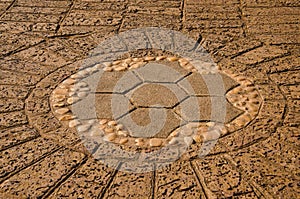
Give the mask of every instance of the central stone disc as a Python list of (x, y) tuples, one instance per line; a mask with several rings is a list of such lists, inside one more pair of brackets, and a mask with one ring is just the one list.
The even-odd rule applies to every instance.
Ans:
[[(139, 138), (162, 138), (166, 139), (171, 133), (181, 126), (189, 122), (202, 122), (209, 121), (211, 117), (211, 110), (212, 100), (207, 87), (202, 75), (185, 70), (180, 66), (179, 62), (172, 62), (165, 60), (154, 60), (141, 67), (127, 71), (113, 71), (105, 72), (101, 75), (96, 92), (95, 102), (96, 106), (97, 118), (102, 119), (115, 120), (123, 124), (132, 137)], [(226, 104), (227, 111), (226, 116), (226, 122), (228, 122), (243, 112), (227, 103)], [(237, 85), (235, 81), (223, 74), (221, 75), (225, 84), (225, 92)], [(118, 100), (118, 106), (123, 107), (117, 110), (117, 114), (113, 113), (112, 97)], [(225, 99), (225, 94), (222, 96), (214, 96), (214, 99)], [(188, 105), (196, 103), (198, 107), (196, 109)], [(182, 105), (193, 110), (181, 110)], [(151, 112), (159, 112), (165, 114), (154, 114), (151, 118)], [(200, 114), (190, 114), (199, 110)], [(125, 121), (133, 121), (131, 122), (123, 122)], [(212, 76), (213, 74), (206, 74)]]

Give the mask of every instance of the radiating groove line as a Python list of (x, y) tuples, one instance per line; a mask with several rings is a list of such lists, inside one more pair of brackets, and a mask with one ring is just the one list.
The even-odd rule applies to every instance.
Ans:
[(12, 144), (2, 148), (1, 150), (0, 148), (0, 153), (4, 151), (13, 147), (18, 146), (27, 142), (31, 141), (40, 137), (41, 137), (41, 136), (37, 134), (33, 137), (31, 137), (23, 140), (14, 144)]
[(14, 5), (16, 1), (17, 0), (13, 0), (7, 8), (6, 8), (4, 12), (0, 14), (0, 18)]
[(59, 21), (55, 30), (55, 32), (56, 34), (59, 30), (61, 26), (61, 25), (67, 16), (69, 15), (75, 4), (76, 0), (73, 0), (71, 3), (69, 8), (65, 14), (60, 21)]
[(8, 179), (14, 175), (15, 175), (20, 172), (41, 161), (52, 154), (63, 148), (62, 146), (57, 147), (59, 148), (54, 149), (51, 151), (44, 154), (39, 158), (24, 166), (8, 174), (2, 179), (0, 180), (0, 184), (1, 184)]
[(99, 199), (103, 199), (105, 194), (110, 187), (112, 183), (120, 168), (122, 164), (123, 163), (119, 162), (117, 167), (115, 169), (112, 175), (107, 183), (105, 187), (102, 191), (97, 198)]
[(212, 195), (209, 192), (208, 188), (206, 186), (204, 181), (204, 177), (203, 177), (198, 169), (196, 169), (196, 167), (192, 161), (189, 161), (190, 167), (192, 168), (195, 178), (196, 176), (197, 181), (201, 188), (204, 194), (205, 198), (209, 199), (213, 197), (209, 197)]
[(7, 57), (22, 51), (25, 50), (26, 50), (39, 45), (42, 43), (46, 42), (46, 41), (44, 38), (42, 41), (38, 42), (38, 43), (23, 47), (20, 47), (7, 53), (0, 55), (0, 59), (1, 58)]
[(156, 188), (156, 166), (154, 163), (153, 167), (154, 167), (152, 174), (153, 176), (151, 180), (151, 199), (155, 199), (156, 194), (155, 196), (156, 190), (155, 192)]
[(83, 160), (72, 168), (65, 176), (65, 177), (62, 176), (56, 183), (55, 185), (46, 192), (46, 194), (41, 197), (42, 199), (45, 198), (49, 197), (52, 193), (54, 193), (56, 189), (60, 187), (60, 185), (61, 185), (71, 177), (79, 168), (87, 162), (88, 158), (86, 155)]
[(260, 45), (252, 47), (253, 48), (249, 48), (238, 53), (234, 55), (228, 56), (232, 59), (233, 59), (246, 53), (259, 48), (263, 46), (262, 42)]

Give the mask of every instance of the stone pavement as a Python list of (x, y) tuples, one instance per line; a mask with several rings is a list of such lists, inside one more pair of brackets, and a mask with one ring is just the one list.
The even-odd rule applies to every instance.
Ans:
[[(299, 182), (300, 86), (299, 30), (300, 2), (295, 0), (227, 0), (48, 0), (0, 0), (0, 133), (0, 198), (192, 198), (300, 198)], [(109, 152), (107, 145), (91, 141), (83, 144), (80, 132), (92, 128), (88, 123), (100, 118), (100, 128), (104, 128), (106, 141), (124, 149), (136, 152), (140, 150), (149, 151), (154, 150), (177, 139), (176, 129), (195, 123), (198, 132), (215, 124), (208, 120), (211, 114), (209, 94), (201, 77), (185, 64), (186, 60), (164, 52), (136, 52), (120, 59), (123, 63), (130, 58), (126, 66), (113, 63), (106, 67), (101, 82), (93, 93), (88, 86), (89, 79), (83, 79), (78, 89), (71, 86), (83, 73), (94, 74), (99, 68), (91, 68), (78, 72), (80, 66), (98, 44), (116, 34), (128, 30), (150, 26), (167, 28), (181, 32), (198, 41), (210, 54), (220, 70), (226, 93), (222, 96), (213, 96), (214, 100), (226, 97), (226, 124), (214, 148), (203, 159), (197, 156), (200, 145), (215, 138), (210, 134), (195, 134), (185, 131), (183, 140), (189, 147), (186, 153), (176, 161), (163, 152), (160, 158), (172, 164), (143, 173), (124, 172), (121, 168), (127, 166), (118, 153), (109, 157), (117, 169), (108, 166), (97, 160), (86, 148), (91, 149), (100, 159), (109, 156), (100, 152), (103, 148)], [(156, 136), (142, 137), (140, 132), (123, 131), (119, 121), (113, 121), (109, 100), (120, 95), (117, 101), (129, 100), (129, 112), (120, 113), (119, 118), (126, 118), (130, 113), (134, 122), (146, 126), (150, 121), (148, 116), (151, 108), (167, 110), (167, 124)], [(186, 78), (165, 81), (170, 87), (161, 87), (147, 82), (151, 64), (164, 64), (174, 68)], [(88, 110), (90, 105), (83, 100), (88, 100), (92, 93), (95, 98), (96, 117), (87, 114), (85, 119), (88, 124), (83, 125), (72, 114), (70, 104), (80, 104)], [(129, 84), (129, 91), (112, 89), (126, 69), (130, 69), (135, 80)], [(192, 100), (199, 101), (202, 121), (195, 121), (191, 113), (193, 107), (186, 112), (181, 113), (178, 104), (188, 107)], [(129, 44), (116, 41), (107, 44), (116, 49), (129, 48)], [(196, 94), (190, 96), (185, 81), (190, 81)], [(171, 89), (177, 89), (181, 97), (172, 95)], [(147, 97), (154, 92), (155, 96), (151, 98)], [(133, 87), (136, 91), (129, 95)], [(131, 45), (137, 45), (133, 39)], [(153, 107), (159, 103), (162, 107)], [(154, 161), (153, 168), (158, 167)]]

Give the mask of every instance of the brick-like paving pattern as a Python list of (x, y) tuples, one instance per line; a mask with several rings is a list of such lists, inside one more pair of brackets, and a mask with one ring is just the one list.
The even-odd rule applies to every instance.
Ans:
[[(299, 32), (300, 2), (295, 0), (227, 0), (71, 0), (0, 0), (0, 188), (0, 198), (187, 198), (191, 199), (195, 198), (299, 198), (300, 192), (299, 185), (300, 85)], [(142, 173), (128, 173), (113, 169), (94, 159), (80, 141), (79, 135), (58, 119), (52, 110), (51, 99), (54, 90), (61, 82), (77, 72), (81, 63), (98, 44), (113, 35), (127, 30), (149, 26), (162, 27), (182, 32), (196, 40), (208, 51), (221, 70), (227, 73), (246, 77), (251, 80), (262, 101), (250, 123), (224, 133), (208, 156), (203, 159), (196, 156), (194, 144), (183, 158), (167, 166), (152, 172)], [(134, 40), (128, 44), (116, 41), (111, 42), (112, 48), (119, 50), (137, 45)], [(104, 82), (114, 81), (121, 72), (114, 75), (103, 76)], [(102, 91), (106, 92), (110, 90), (110, 84), (104, 85), (96, 92), (99, 97)], [(112, 163), (117, 168), (126, 167), (126, 163), (117, 160)], [(101, 148), (97, 143), (90, 142), (88, 147)], [(137, 98), (138, 103), (145, 103), (142, 98)], [(194, 92), (205, 92), (196, 88)], [(104, 105), (99, 104), (100, 112)], [(231, 104), (235, 103), (228, 97)]]

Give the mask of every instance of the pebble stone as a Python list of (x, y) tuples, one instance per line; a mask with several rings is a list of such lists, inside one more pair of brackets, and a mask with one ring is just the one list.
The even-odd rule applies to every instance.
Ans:
[(117, 131), (117, 133), (118, 135), (127, 137), (128, 136), (128, 132), (126, 131), (122, 131), (121, 130)]
[(202, 136), (198, 135), (193, 135), (193, 137), (192, 137), (195, 142), (197, 143), (201, 143), (203, 139), (202, 140)]
[(58, 89), (55, 89), (53, 92), (53, 94), (60, 95), (67, 95), (68, 94), (68, 90), (67, 89), (63, 89), (62, 88)]
[(154, 138), (150, 139), (149, 143), (151, 147), (157, 147), (161, 146), (163, 142), (162, 141), (162, 140), (157, 138)]
[(178, 143), (178, 138), (174, 138), (176, 137), (172, 138), (169, 142), (169, 144), (173, 145), (174, 144)]
[(59, 121), (68, 121), (76, 118), (76, 116), (68, 114), (64, 115), (59, 117)]
[(62, 108), (55, 110), (55, 113), (62, 115), (70, 111), (68, 108)]
[(184, 137), (184, 141), (187, 146), (189, 146), (193, 143), (193, 139), (190, 137)]
[(100, 120), (99, 124), (102, 125), (106, 124), (108, 121), (107, 119), (103, 119), (101, 120)]
[(83, 124), (85, 125), (81, 125), (77, 127), (77, 130), (80, 132), (84, 132), (90, 129), (91, 125), (89, 124)]
[(120, 139), (119, 143), (122, 144), (124, 144), (128, 142), (128, 139), (127, 138), (124, 138)]
[(111, 133), (114, 132), (114, 129), (109, 127), (107, 128), (106, 128), (103, 130), (107, 133)]
[(79, 101), (81, 99), (77, 97), (72, 97), (67, 99), (67, 103), (70, 104), (70, 105), (75, 103)]
[(167, 60), (171, 62), (177, 61), (179, 59), (176, 57), (168, 57)]
[(73, 120), (69, 121), (69, 127), (72, 128), (77, 126), (81, 124), (82, 123), (78, 120)]
[(157, 61), (163, 60), (167, 58), (166, 56), (159, 56), (157, 57), (156, 58)]
[(118, 136), (114, 133), (110, 133), (108, 134), (104, 137), (104, 141), (110, 141), (110, 142), (116, 139), (117, 137)]
[(117, 122), (115, 121), (109, 121), (107, 124), (110, 126), (116, 126), (117, 124)]

